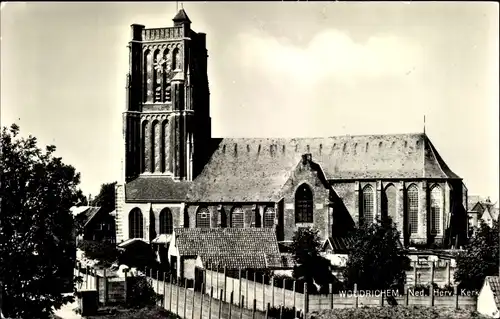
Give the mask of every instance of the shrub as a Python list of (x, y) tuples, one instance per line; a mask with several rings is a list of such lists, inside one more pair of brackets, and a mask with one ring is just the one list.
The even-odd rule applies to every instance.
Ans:
[[(298, 317), (299, 316), (299, 312), (294, 310), (293, 308), (284, 307), (282, 310), (280, 307), (273, 307), (269, 309), (268, 314), (269, 317), (272, 318), (293, 319)], [(281, 312), (281, 317), (280, 315)]]
[(128, 285), (127, 306), (133, 308), (141, 308), (149, 306), (154, 306), (162, 298), (161, 295), (157, 294), (149, 282), (145, 277), (131, 277), (126, 280), (129, 280)]
[(108, 266), (115, 262), (118, 258), (120, 254), (115, 244), (113, 244), (106, 242), (87, 241), (83, 240), (78, 244), (78, 248), (84, 252), (86, 257), (90, 259), (94, 259), (99, 261), (106, 266)]

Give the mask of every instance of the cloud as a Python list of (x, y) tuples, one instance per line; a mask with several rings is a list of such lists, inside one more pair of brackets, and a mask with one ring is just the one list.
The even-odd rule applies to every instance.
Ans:
[(408, 39), (394, 36), (373, 36), (363, 43), (357, 43), (347, 34), (334, 29), (330, 29), (314, 36), (307, 46), (301, 47), (283, 39), (276, 38), (262, 32), (251, 32), (240, 34), (236, 41), (235, 47), (241, 59), (242, 66), (253, 69), (257, 64), (262, 69), (277, 75), (284, 75), (295, 80), (304, 80), (309, 83), (332, 77), (346, 81), (352, 81), (358, 78), (372, 78), (404, 76), (416, 69), (422, 64), (423, 54), (422, 48)]

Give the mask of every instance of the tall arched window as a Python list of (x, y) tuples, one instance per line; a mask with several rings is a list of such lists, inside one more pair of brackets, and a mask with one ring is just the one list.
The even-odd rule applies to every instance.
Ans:
[(382, 194), (382, 204), (381, 202), (382, 217), (385, 218), (390, 217), (394, 223), (395, 221), (396, 223), (396, 215), (397, 209), (396, 204), (397, 192), (396, 187), (392, 184), (391, 184), (387, 186)]
[(141, 125), (141, 170), (142, 172), (146, 172), (148, 165), (146, 162), (147, 156), (147, 144), (148, 132), (147, 134), (148, 121), (143, 121)]
[(362, 192), (362, 216), (363, 222), (372, 223), (374, 219), (374, 193), (373, 189), (370, 185), (366, 185)]
[(418, 198), (419, 194), (418, 193), (418, 188), (413, 184), (408, 188), (407, 193), (407, 205), (408, 223), (410, 230), (411, 234), (415, 234), (418, 233), (418, 205), (419, 201)]
[(173, 232), (173, 220), (171, 211), (169, 208), (165, 208), (160, 212), (159, 219), (159, 233), (162, 234), (172, 234)]
[(264, 212), (264, 228), (272, 228), (274, 224), (275, 216), (275, 212), (274, 208), (270, 207), (267, 207)]
[(199, 228), (211, 228), (210, 223), (210, 212), (207, 208), (203, 207), (199, 209), (196, 214), (196, 227)]
[(155, 214), (153, 210), (150, 210), (149, 217), (149, 235), (150, 241), (151, 241), (156, 238), (157, 235), (156, 230), (156, 218)]
[(231, 214), (231, 227), (234, 228), (244, 228), (244, 212), (242, 208), (241, 207), (237, 207), (235, 208), (234, 208)]
[(430, 228), (431, 234), (435, 235), (440, 233), (441, 228), (440, 223), (441, 223), (442, 201), (442, 191), (440, 187), (436, 185), (432, 189), (430, 193)]
[(143, 217), (142, 213), (139, 208), (134, 208), (129, 214), (129, 238), (143, 238)]
[(307, 184), (302, 184), (297, 190), (295, 196), (295, 223), (313, 223), (313, 195), (311, 190)]

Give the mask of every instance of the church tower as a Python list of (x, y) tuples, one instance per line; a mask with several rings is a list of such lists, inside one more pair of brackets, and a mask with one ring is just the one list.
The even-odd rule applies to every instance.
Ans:
[(190, 181), (194, 179), (206, 163), (208, 148), (211, 138), (211, 122), (209, 110), (209, 92), (207, 70), (206, 34), (194, 32), (191, 28), (191, 22), (182, 8), (173, 19), (173, 27), (148, 29), (144, 26), (135, 24), (131, 26), (131, 40), (128, 47), (130, 56), (126, 90), (127, 94), (126, 110), (123, 114), (123, 130), (125, 145), (125, 154), (124, 173), (126, 183), (141, 175), (149, 175), (170, 177), (176, 180)]

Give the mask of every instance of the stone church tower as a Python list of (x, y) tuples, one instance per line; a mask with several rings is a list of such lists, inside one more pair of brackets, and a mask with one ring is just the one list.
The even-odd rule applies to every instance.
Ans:
[(174, 27), (147, 29), (142, 25), (131, 25), (131, 40), (129, 44), (129, 72), (127, 76), (127, 95), (126, 110), (123, 114), (123, 131), (125, 144), (124, 169), (125, 183), (141, 175), (171, 176), (174, 180), (190, 181), (201, 171), (207, 159), (207, 152), (211, 137), (211, 121), (209, 111), (209, 93), (207, 71), (207, 63), (206, 34), (193, 32), (190, 27), (191, 22), (182, 8), (173, 19)]

